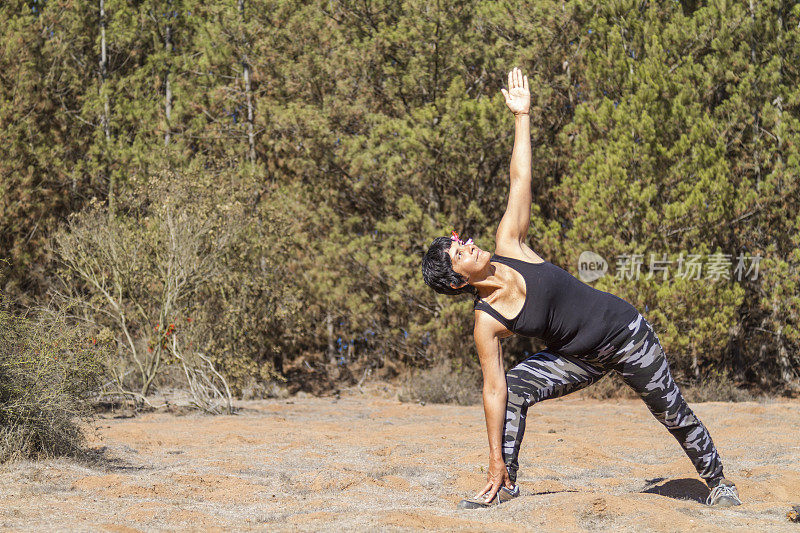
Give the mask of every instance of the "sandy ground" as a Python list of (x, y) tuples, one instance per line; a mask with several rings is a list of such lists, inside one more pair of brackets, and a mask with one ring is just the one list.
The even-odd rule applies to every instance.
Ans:
[(800, 526), (785, 518), (791, 504), (800, 504), (800, 401), (694, 404), (693, 409), (710, 429), (725, 462), (727, 476), (736, 482), (745, 505), (731, 509), (710, 509), (700, 503), (708, 493), (677, 444), (637, 400), (609, 401), (570, 398), (548, 401), (532, 408), (520, 462), (521, 498), (490, 510), (456, 510), (455, 504), (484, 485), (487, 450), (482, 407), (404, 404), (392, 398), (392, 393), (373, 389), (369, 394), (350, 393), (338, 398), (299, 398), (238, 403), (242, 410), (235, 416), (177, 415), (160, 411), (129, 418), (115, 418), (110, 414), (98, 419), (91, 443), (107, 460), (95, 465), (63, 459), (35, 463), (20, 462), (0, 468), (0, 528), (6, 530), (151, 531), (157, 530), (368, 531), (376, 530), (617, 531), (800, 531)]

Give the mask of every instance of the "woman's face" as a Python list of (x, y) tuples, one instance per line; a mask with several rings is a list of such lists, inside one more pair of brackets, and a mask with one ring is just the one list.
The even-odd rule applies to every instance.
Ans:
[(468, 282), (474, 281), (478, 273), (483, 272), (490, 261), (490, 254), (482, 250), (472, 243), (467, 244), (457, 241), (453, 241), (448, 252), (449, 253), (454, 271), (467, 278)]

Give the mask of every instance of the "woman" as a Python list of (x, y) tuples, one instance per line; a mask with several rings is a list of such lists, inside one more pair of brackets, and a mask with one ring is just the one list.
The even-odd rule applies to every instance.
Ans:
[[(530, 98), (527, 78), (516, 68), (508, 74), (508, 90), (502, 89), (506, 104), (515, 117), (515, 136), (510, 168), (510, 192), (506, 210), (497, 230), (495, 256), (477, 247), (471, 241), (461, 242), (457, 236), (436, 238), (424, 258), (422, 268), (425, 282), (438, 292), (446, 294), (472, 293), (476, 297), (474, 335), (483, 375), (483, 400), (490, 450), (487, 484), (474, 500), (463, 500), (458, 507), (467, 508), (485, 507), (512, 499), (520, 493), (515, 483), (527, 409), (534, 403), (567, 394), (592, 384), (612, 369), (619, 372), (625, 382), (639, 394), (653, 414), (675, 437), (711, 490), (707, 504), (726, 506), (741, 504), (734, 484), (724, 478), (722, 464), (708, 431), (691, 411), (672, 378), (660, 341), (646, 320), (626, 301), (588, 286), (561, 269), (545, 261), (525, 244), (530, 218), (531, 193)], [(515, 334), (543, 339), (549, 348), (526, 359), (504, 375), (500, 339)]]

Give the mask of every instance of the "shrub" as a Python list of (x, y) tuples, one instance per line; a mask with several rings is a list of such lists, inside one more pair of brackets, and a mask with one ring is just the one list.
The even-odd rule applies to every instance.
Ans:
[[(64, 267), (63, 285), (68, 290), (60, 293), (64, 300), (79, 309), (87, 322), (117, 341), (117, 356), (110, 361), (109, 369), (119, 392), (145, 402), (165, 363), (176, 362), (181, 366), (193, 392), (214, 389), (198, 384), (208, 380), (207, 372), (201, 371), (201, 366), (211, 365), (211, 377), (217, 377), (212, 363), (191, 347), (198, 327), (190, 322), (192, 299), (213, 272), (228, 235), (204, 220), (181, 209), (168, 208), (145, 220), (121, 216), (109, 222), (107, 213), (101, 209), (90, 209), (72, 218), (68, 227), (55, 235), (56, 251)], [(194, 399), (203, 407), (209, 403), (205, 393)], [(227, 390), (227, 385), (219, 384), (218, 391)]]
[(78, 422), (90, 416), (89, 395), (97, 388), (102, 371), (102, 353), (105, 347), (94, 338), (88, 338), (82, 329), (68, 324), (62, 316), (32, 319), (12, 315), (0, 309), (0, 461), (21, 458), (37, 458), (64, 455), (82, 455), (83, 436)]
[(747, 390), (739, 387), (730, 376), (727, 371), (712, 370), (703, 378), (694, 383), (684, 387), (684, 395), (688, 402), (697, 402), (720, 401), (732, 402), (749, 401), (755, 399), (754, 395)]
[(461, 405), (468, 405), (475, 404), (481, 401), (481, 371), (471, 366), (457, 365), (448, 360), (441, 360), (429, 368), (415, 370), (406, 378), (400, 394), (399, 399), (404, 402), (415, 401), (430, 403), (453, 403)]
[(615, 371), (611, 371), (595, 383), (580, 391), (581, 396), (596, 399), (629, 399), (637, 397), (636, 393), (624, 382), (619, 373)]
[(276, 354), (284, 353), (282, 330), (299, 307), (286, 296), (291, 288), (284, 267), (283, 219), (277, 203), (254, 204), (245, 188), (217, 183), (218, 177), (198, 169), (181, 172), (165, 171), (153, 174), (147, 182), (129, 193), (125, 210), (111, 216), (105, 207), (97, 204), (71, 217), (69, 223), (54, 235), (53, 252), (60, 264), (58, 298), (76, 308), (83, 318), (115, 344), (116, 349), (109, 366), (116, 389), (108, 394), (120, 394), (145, 404), (153, 390), (168, 381), (164, 368), (171, 365), (179, 370), (171, 375), (182, 376), (196, 406), (212, 413), (231, 408), (231, 397), (253, 378), (268, 382), (279, 375)]

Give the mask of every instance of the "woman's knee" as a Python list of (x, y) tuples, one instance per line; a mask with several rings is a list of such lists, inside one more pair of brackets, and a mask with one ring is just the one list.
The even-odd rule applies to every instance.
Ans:
[(518, 365), (507, 372), (506, 379), (509, 405), (524, 407), (531, 405), (536, 394), (537, 387), (535, 382), (530, 374), (530, 372)]

